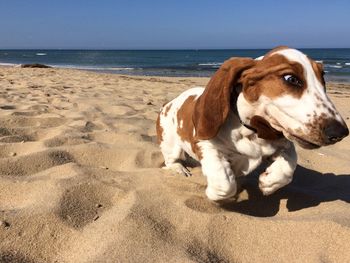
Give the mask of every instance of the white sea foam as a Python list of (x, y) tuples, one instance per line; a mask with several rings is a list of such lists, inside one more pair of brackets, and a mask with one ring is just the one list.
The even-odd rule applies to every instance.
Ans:
[(350, 63), (348, 62), (344, 64), (350, 66)]
[(99, 68), (97, 69), (106, 70), (134, 70), (134, 68), (128, 67), (122, 68), (124, 67), (111, 67), (109, 68)]
[(36, 53), (37, 56), (46, 56), (48, 54), (44, 53)]
[(103, 71), (103, 70), (116, 71), (129, 70), (133, 70), (136, 68), (126, 67), (96, 67), (90, 66), (72, 65), (49, 65), (51, 66), (59, 68), (70, 68), (75, 69), (90, 70)]
[(316, 60), (317, 63), (323, 63), (323, 60)]
[(200, 63), (197, 65), (202, 66), (218, 66), (222, 65), (222, 63), (218, 63), (212, 62), (214, 63)]
[(334, 68), (342, 68), (342, 66), (340, 65), (326, 65), (327, 67)]
[(19, 64), (11, 63), (0, 63), (0, 66), (16, 66)]

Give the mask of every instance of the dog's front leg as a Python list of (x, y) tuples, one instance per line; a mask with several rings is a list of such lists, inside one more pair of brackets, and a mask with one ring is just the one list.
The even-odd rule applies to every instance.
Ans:
[(259, 187), (264, 195), (269, 195), (275, 192), (275, 191), (288, 184), (292, 181), (293, 176), (297, 163), (297, 156), (294, 145), (290, 142), (287, 149), (286, 148), (273, 158), (273, 163), (267, 168), (265, 172), (260, 175), (259, 180)]
[(216, 201), (227, 199), (235, 195), (237, 190), (236, 181), (230, 163), (226, 160), (225, 156), (213, 147), (212, 148), (210, 143), (206, 143), (204, 146), (202, 143), (202, 157), (201, 162), (202, 170), (203, 174), (207, 177), (207, 186), (206, 193), (207, 197), (211, 200)]

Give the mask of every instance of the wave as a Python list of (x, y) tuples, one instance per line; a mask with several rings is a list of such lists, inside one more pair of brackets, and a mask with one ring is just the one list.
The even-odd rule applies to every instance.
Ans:
[(46, 56), (48, 54), (44, 53), (36, 53), (37, 56)]
[(223, 64), (221, 63), (213, 62), (211, 63), (200, 63), (197, 65), (202, 66), (219, 66)]
[(92, 66), (74, 65), (49, 65), (51, 66), (59, 68), (67, 68), (76, 69), (91, 70), (102, 71), (104, 70), (113, 71), (132, 70), (136, 69), (135, 68), (129, 67), (104, 67)]
[(17, 66), (20, 64), (10, 63), (0, 63), (0, 66)]
[(136, 68), (128, 67), (123, 68), (125, 67), (111, 67), (109, 68), (100, 68), (98, 69), (111, 70), (133, 70)]
[[(55, 68), (74, 69), (88, 70), (103, 71), (126, 71), (138, 69), (142, 69), (143, 68), (124, 67), (113, 67), (93, 66), (73, 65), (64, 65), (56, 64), (44, 63), (44, 64)], [(0, 62), (0, 66), (13, 67), (19, 67), (23, 64), (31, 64), (29, 63), (14, 63)]]
[(344, 64), (350, 66), (350, 63), (348, 62)]
[(331, 65), (327, 64), (324, 66), (331, 68), (343, 68), (343, 66), (339, 65)]

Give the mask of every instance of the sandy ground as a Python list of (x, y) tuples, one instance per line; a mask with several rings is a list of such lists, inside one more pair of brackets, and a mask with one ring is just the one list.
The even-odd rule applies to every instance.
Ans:
[[(23, 69), (2, 67), (0, 74), (0, 262), (249, 262), (350, 262), (350, 137), (336, 145), (312, 151), (298, 149), (299, 163), (293, 183), (269, 197), (263, 197), (258, 189), (256, 174), (249, 176), (243, 183), (244, 189), (236, 202), (219, 205), (207, 200), (204, 193), (206, 182), (199, 167), (192, 169), (193, 176), (189, 178), (178, 176), (160, 168), (163, 160), (156, 142), (155, 129), (155, 119), (161, 105), (189, 87), (206, 84), (207, 78), (180, 78), (134, 77), (103, 74), (73, 70), (55, 69)], [(328, 92), (350, 127), (350, 86), (331, 84)]]

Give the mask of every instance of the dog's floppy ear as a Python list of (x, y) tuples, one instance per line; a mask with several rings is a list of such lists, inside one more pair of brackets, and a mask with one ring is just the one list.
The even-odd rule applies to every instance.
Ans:
[[(210, 80), (201, 96), (197, 100), (192, 118), (195, 128), (196, 134), (196, 138), (203, 140), (212, 138), (217, 135), (219, 129), (226, 119), (228, 115), (230, 107), (231, 95), (232, 88), (236, 85), (243, 71), (253, 66), (256, 62), (250, 58), (232, 58), (224, 62), (224, 63), (213, 76)], [(234, 91), (232, 96), (239, 96)]]

